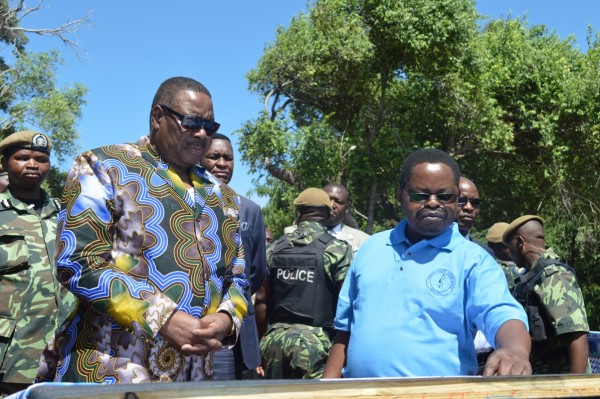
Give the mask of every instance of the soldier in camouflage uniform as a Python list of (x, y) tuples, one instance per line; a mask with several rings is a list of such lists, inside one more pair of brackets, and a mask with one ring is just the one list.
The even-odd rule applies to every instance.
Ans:
[(590, 373), (588, 359), (588, 341), (587, 337), (589, 330), (583, 297), (573, 269), (557, 260), (559, 256), (551, 249), (545, 249), (543, 221), (540, 217), (533, 215), (525, 215), (512, 222), (503, 234), (503, 241), (509, 248), (511, 256), (518, 266), (526, 268), (527, 272), (518, 278), (513, 292), (516, 298), (523, 304), (528, 315), (532, 340), (532, 349), (530, 359), (534, 374), (581, 373)]
[(502, 241), (502, 236), (510, 224), (503, 222), (498, 222), (491, 226), (486, 236), (488, 246), (493, 252), (497, 262), (502, 269), (506, 277), (509, 289), (512, 291), (516, 279), (524, 272), (524, 268), (519, 268), (512, 260), (507, 246)]
[[(326, 192), (317, 188), (309, 188), (301, 193), (294, 201), (297, 211), (298, 230), (281, 237), (266, 250), (271, 279), (265, 284), (268, 309), (265, 313), (269, 316), (271, 325), (260, 342), (261, 355), (266, 378), (283, 379), (320, 378), (322, 374), (332, 342), (333, 326), (338, 293), (351, 262), (353, 254), (351, 246), (327, 233), (324, 226), (328, 219), (331, 209), (331, 202)], [(257, 322), (264, 324), (266, 320), (257, 318)], [(257, 315), (264, 313), (257, 309)]]
[(44, 135), (34, 131), (22, 131), (10, 135), (0, 143), (3, 169), (7, 171), (10, 185), (0, 193), (0, 377), (1, 394), (10, 394), (33, 383), (42, 351), (56, 328), (64, 321), (73, 305), (74, 297), (57, 282), (54, 266), (56, 223), (59, 211), (59, 202), (49, 197), (41, 187), (50, 167), (51, 141)]
[(8, 174), (6, 173), (0, 163), (0, 192), (4, 191), (5, 188), (8, 184)]

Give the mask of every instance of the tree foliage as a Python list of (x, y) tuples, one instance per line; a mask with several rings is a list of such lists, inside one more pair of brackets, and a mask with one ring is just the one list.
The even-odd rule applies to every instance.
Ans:
[[(455, 70), (465, 51), (463, 44), (476, 32), (476, 15), (472, 2), (465, 0), (439, 0), (435, 6), (425, 1), (360, 1), (336, 0), (315, 2), (309, 14), (294, 18), (289, 28), (279, 30), (276, 41), (268, 46), (256, 69), (248, 73), (250, 89), (263, 97), (265, 108), (258, 118), (245, 124), (239, 149), (253, 172), (264, 173), (290, 186), (271, 193), (272, 203), (280, 201), (274, 197), (291, 190), (290, 198), (307, 186), (321, 186), (329, 182), (340, 182), (348, 186), (351, 193), (362, 192), (352, 199), (360, 224), (368, 231), (379, 229), (398, 219), (393, 206), (394, 182), (398, 173), (398, 161), (416, 145), (408, 125), (415, 124), (406, 118), (413, 105), (411, 98), (415, 86), (427, 79), (434, 79)], [(291, 222), (292, 212), (287, 219), (277, 222), (276, 230)]]
[[(27, 51), (28, 36), (33, 34), (57, 38), (69, 47), (77, 49), (79, 45), (69, 37), (83, 24), (88, 22), (89, 16), (67, 22), (59, 27), (47, 29), (32, 28), (24, 26), (27, 16), (43, 10), (44, 0), (37, 0), (33, 6), (29, 8), (24, 0), (16, 1), (0, 0), (0, 42), (3, 46), (0, 51), (0, 139), (18, 130), (31, 129), (39, 130), (49, 135), (54, 143), (54, 153), (59, 163), (77, 152), (77, 140), (79, 136), (75, 126), (80, 118), (87, 90), (82, 84), (74, 83), (66, 87), (57, 87), (56, 70), (62, 61), (58, 52), (54, 50), (38, 53)], [(59, 190), (60, 186), (53, 188)]]
[(401, 162), (407, 153), (418, 147), (431, 146), (445, 150), (458, 159), (462, 172), (476, 182), (484, 203), (478, 224), (479, 234), (496, 221), (508, 221), (527, 213), (540, 214), (546, 221), (546, 239), (568, 263), (576, 267), (583, 287), (592, 328), (600, 327), (600, 272), (594, 267), (600, 259), (600, 195), (600, 97), (600, 37), (589, 28), (587, 52), (580, 51), (572, 37), (564, 40), (542, 25), (532, 26), (523, 18), (481, 21), (471, 0), (321, 0), (310, 3), (310, 11), (294, 18), (287, 29), (279, 28), (275, 41), (267, 45), (263, 57), (247, 75), (250, 89), (262, 99), (265, 108), (241, 129), (240, 152), (252, 171), (259, 173), (257, 192), (271, 197), (264, 212), (270, 229), (279, 232), (293, 221), (292, 199), (301, 189), (337, 181), (349, 187), (354, 213), (360, 227), (370, 232), (393, 226), (399, 218), (394, 196)]

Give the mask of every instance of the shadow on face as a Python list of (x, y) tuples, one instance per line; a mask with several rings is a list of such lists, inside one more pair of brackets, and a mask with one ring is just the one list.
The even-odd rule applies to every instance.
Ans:
[[(210, 146), (210, 138), (205, 129), (201, 128), (197, 131), (191, 131), (182, 126), (182, 121), (174, 112), (182, 116), (199, 117), (206, 120), (214, 120), (212, 100), (208, 95), (190, 90), (184, 90), (174, 97), (173, 103), (166, 107), (155, 105), (152, 110), (151, 119), (151, 129), (150, 142), (154, 145), (162, 158), (169, 163), (170, 167), (181, 176), (185, 176), (190, 167), (200, 162), (206, 149)], [(169, 111), (170, 108), (175, 112)]]

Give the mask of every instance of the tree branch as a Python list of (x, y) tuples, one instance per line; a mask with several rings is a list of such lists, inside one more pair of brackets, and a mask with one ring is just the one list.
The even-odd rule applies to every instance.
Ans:
[(273, 165), (270, 158), (265, 158), (265, 167), (268, 172), (274, 177), (280, 180), (288, 183), (291, 185), (296, 185), (297, 180), (296, 176), (291, 172), (287, 170), (278, 168)]
[(281, 107), (277, 108), (277, 104), (279, 100), (281, 93), (281, 89), (287, 85), (292, 83), (294, 80), (288, 80), (269, 91), (265, 97), (264, 104), (265, 112), (269, 112), (268, 108), (270, 108), (268, 104), (271, 97), (275, 95), (276, 97), (271, 106), (270, 117), (271, 120), (274, 120), (277, 114), (287, 107), (291, 103), (295, 101), (293, 98), (288, 98)]
[[(2, 24), (1, 29), (10, 32), (13, 39), (12, 43), (15, 47), (19, 46), (15, 39), (21, 34), (34, 34), (42, 36), (46, 36), (55, 37), (61, 40), (63, 44), (78, 51), (81, 49), (78, 43), (67, 36), (74, 33), (84, 25), (89, 23), (91, 18), (92, 13), (88, 12), (84, 17), (69, 21), (55, 28), (26, 28), (19, 25), (24, 18), (35, 12), (40, 11), (45, 0), (39, 0), (37, 4), (30, 8), (25, 8), (25, 0), (20, 0), (18, 4), (13, 8), (9, 10), (2, 15)], [(10, 26), (5, 22), (9, 20), (10, 13), (15, 16), (15, 22), (14, 26)]]

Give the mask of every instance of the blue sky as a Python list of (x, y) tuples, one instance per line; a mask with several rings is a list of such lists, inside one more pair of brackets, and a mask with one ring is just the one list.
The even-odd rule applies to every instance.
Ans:
[[(220, 132), (229, 135), (247, 120), (255, 118), (262, 105), (259, 98), (248, 92), (245, 74), (257, 64), (266, 44), (273, 41), (278, 26), (288, 26), (291, 18), (306, 9), (305, 0), (258, 0), (254, 1), (212, 0), (177, 0), (160, 2), (155, 0), (81, 0), (73, 1), (45, 0), (45, 9), (23, 21), (25, 27), (52, 27), (92, 12), (91, 24), (82, 28), (76, 35), (76, 39), (85, 51), (85, 56), (81, 57), (57, 40), (48, 38), (32, 38), (30, 49), (40, 51), (55, 48), (61, 52), (65, 63), (57, 71), (59, 86), (80, 82), (89, 89), (82, 119), (78, 125), (80, 134), (79, 147), (83, 150), (109, 144), (135, 141), (140, 136), (147, 133), (150, 103), (159, 83), (172, 76), (189, 76), (201, 81), (212, 92), (216, 119), (221, 125)], [(545, 24), (564, 38), (574, 33), (581, 48), (585, 49), (585, 36), (588, 23), (597, 31), (600, 26), (600, 3), (596, 0), (573, 0), (569, 2), (554, 0), (481, 0), (476, 4), (479, 13), (494, 18), (525, 15), (530, 24)], [(253, 187), (247, 168), (236, 150), (236, 166), (231, 186), (245, 196)], [(249, 195), (263, 207), (268, 199)], [(235, 149), (238, 138), (231, 135)]]

